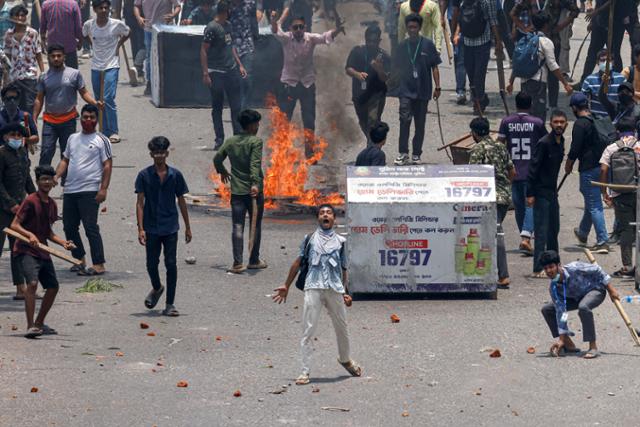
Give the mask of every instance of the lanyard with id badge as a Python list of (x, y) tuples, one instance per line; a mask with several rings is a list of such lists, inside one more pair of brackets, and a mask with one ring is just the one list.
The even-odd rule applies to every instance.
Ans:
[[(560, 320), (565, 323), (568, 321), (567, 303), (566, 290), (566, 285), (567, 284), (563, 283), (563, 292), (564, 302), (563, 300), (564, 306), (563, 304), (564, 311), (562, 315)], [(559, 300), (558, 291), (557, 293), (558, 282), (555, 278), (554, 281), (554, 289), (553, 287), (554, 297), (557, 302)]]
[(410, 60), (413, 67), (413, 78), (416, 79), (418, 78), (418, 71), (416, 67), (416, 60), (418, 53), (421, 49), (421, 45), (422, 37), (420, 37), (415, 51), (412, 56), (410, 49), (410, 43), (407, 42), (407, 49), (409, 57)]

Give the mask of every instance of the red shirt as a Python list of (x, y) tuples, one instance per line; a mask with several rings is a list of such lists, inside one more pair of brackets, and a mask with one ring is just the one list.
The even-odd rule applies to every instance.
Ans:
[[(20, 206), (16, 216), (23, 228), (35, 234), (41, 243), (47, 245), (48, 238), (51, 233), (53, 224), (57, 219), (58, 212), (56, 203), (52, 198), (48, 198), (48, 202), (43, 202), (36, 192), (27, 196)], [(50, 260), (51, 258), (49, 254), (30, 245), (30, 244), (17, 239), (14, 245), (13, 254), (16, 256), (22, 254), (27, 254), (41, 259)]]

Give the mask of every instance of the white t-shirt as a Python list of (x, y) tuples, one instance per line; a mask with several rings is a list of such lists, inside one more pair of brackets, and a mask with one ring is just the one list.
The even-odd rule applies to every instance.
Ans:
[(69, 160), (69, 162), (64, 190), (64, 194), (70, 194), (82, 192), (98, 191), (102, 180), (103, 170), (103, 163), (107, 160), (112, 158), (111, 145), (109, 139), (99, 132), (88, 134), (78, 132), (69, 137), (63, 156)]
[(95, 18), (84, 23), (82, 31), (84, 37), (91, 37), (93, 48), (93, 53), (91, 69), (100, 71), (119, 67), (119, 57), (116, 53), (116, 47), (120, 38), (128, 35), (130, 30), (128, 26), (122, 21), (110, 18), (105, 26), (101, 27), (97, 25)]

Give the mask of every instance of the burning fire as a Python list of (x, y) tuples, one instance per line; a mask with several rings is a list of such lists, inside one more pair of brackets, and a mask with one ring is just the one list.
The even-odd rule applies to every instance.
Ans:
[[(304, 190), (309, 171), (309, 166), (316, 163), (323, 158), (325, 150), (329, 144), (323, 138), (315, 136), (309, 131), (289, 122), (286, 115), (272, 101), (269, 117), (272, 133), (266, 143), (268, 150), (268, 166), (265, 173), (264, 188), (265, 208), (270, 209), (277, 208), (278, 198), (293, 198), (295, 203), (312, 206), (324, 203), (340, 204), (344, 203), (343, 197), (337, 193), (323, 195), (318, 189)], [(208, 178), (217, 185), (216, 192), (223, 201), (228, 202), (231, 197), (230, 188), (221, 181), (219, 173), (218, 175), (213, 169)], [(306, 160), (304, 145), (305, 139), (314, 140), (313, 156)]]

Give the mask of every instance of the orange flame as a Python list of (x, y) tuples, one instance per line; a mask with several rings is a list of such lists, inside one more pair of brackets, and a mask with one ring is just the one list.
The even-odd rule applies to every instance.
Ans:
[[(272, 132), (266, 144), (268, 149), (268, 167), (265, 174), (264, 186), (265, 204), (265, 209), (274, 209), (278, 207), (277, 198), (294, 198), (295, 203), (312, 206), (323, 203), (344, 204), (344, 198), (338, 193), (323, 195), (318, 189), (305, 190), (304, 187), (307, 180), (309, 171), (308, 167), (322, 159), (328, 144), (325, 139), (319, 137), (312, 132), (289, 122), (286, 114), (279, 109), (272, 98), (267, 100), (267, 104), (271, 106), (269, 119)], [(228, 202), (232, 196), (229, 187), (221, 182), (220, 175), (213, 171), (209, 175), (209, 179), (217, 185), (216, 192), (223, 201)], [(313, 154), (308, 160), (305, 156), (304, 141), (313, 141)]]

